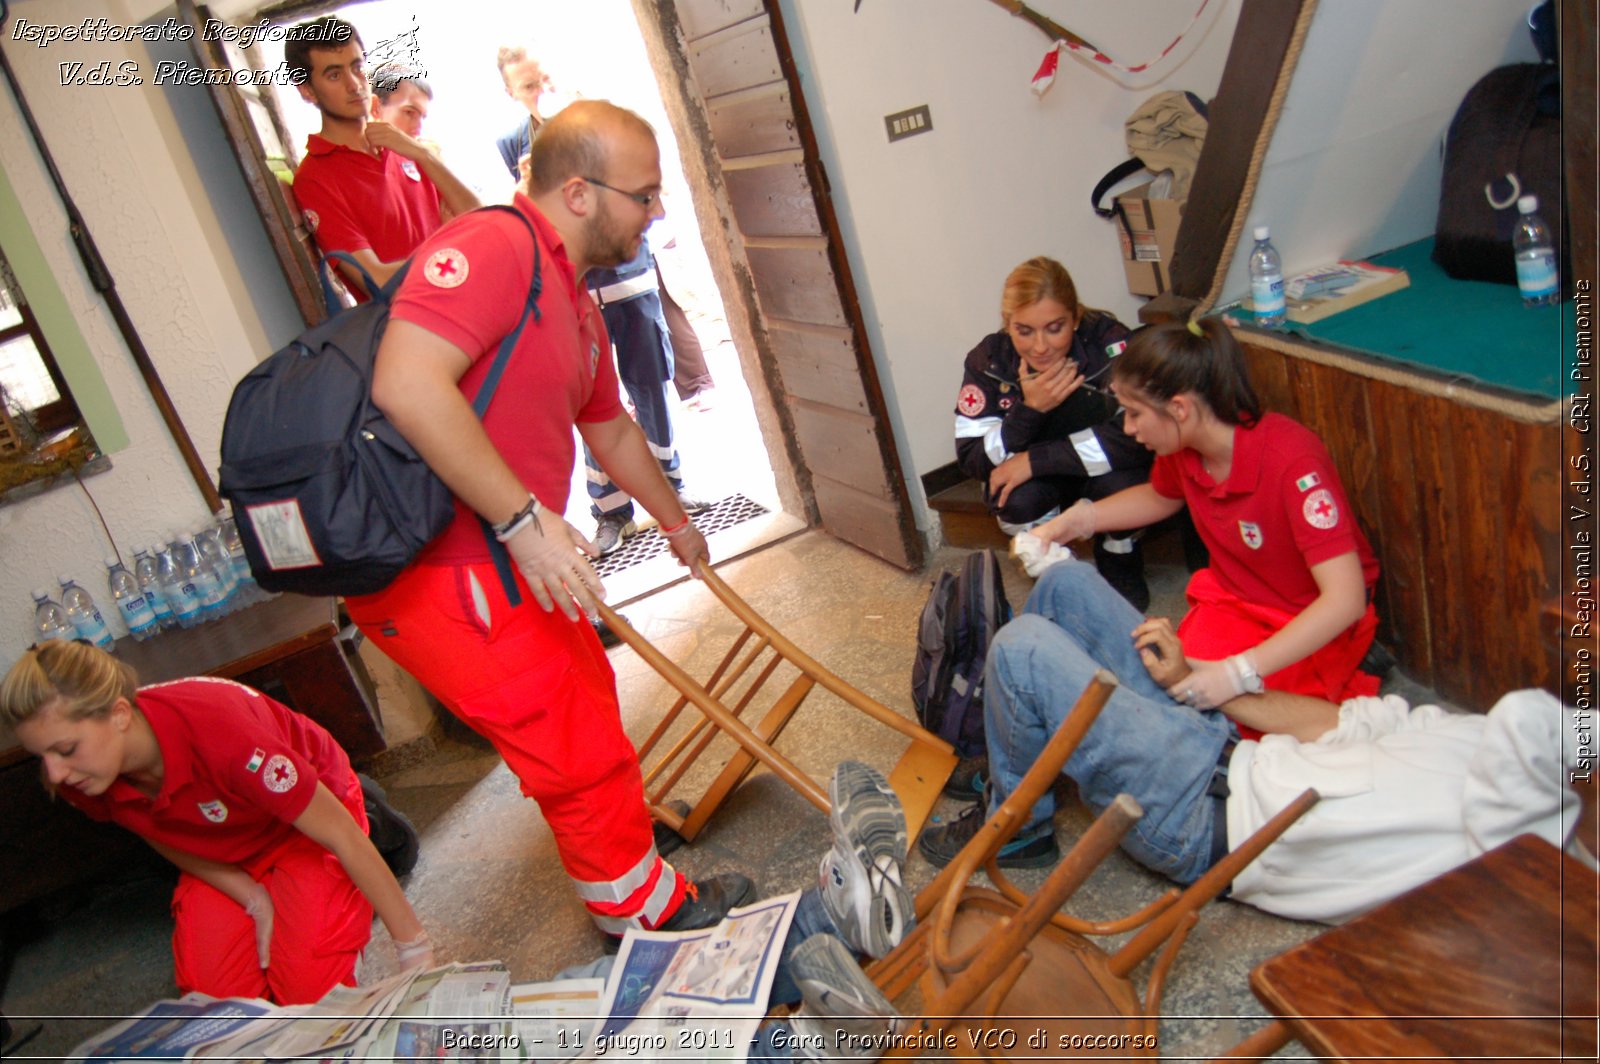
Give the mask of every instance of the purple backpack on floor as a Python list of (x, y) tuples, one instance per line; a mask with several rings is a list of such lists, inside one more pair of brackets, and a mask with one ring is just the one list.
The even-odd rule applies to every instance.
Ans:
[(978, 756), (986, 751), (983, 711), (983, 681), (988, 648), (998, 629), (1012, 618), (1012, 609), (1005, 595), (999, 563), (994, 551), (986, 549), (969, 555), (958, 574), (942, 573), (936, 578), (921, 614), (912, 673), (912, 697), (922, 726), (953, 744), (962, 757)]

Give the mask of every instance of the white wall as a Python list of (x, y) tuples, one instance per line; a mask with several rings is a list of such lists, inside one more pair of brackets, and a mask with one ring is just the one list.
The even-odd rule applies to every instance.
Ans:
[[(995, 5), (974, 0), (866, 0), (855, 14), (850, 3), (784, 0), (783, 10), (827, 168), (870, 336), (892, 410), (909, 480), (953, 460), (954, 402), (965, 354), (982, 336), (998, 328), (1000, 286), (1012, 266), (1036, 254), (1051, 254), (1070, 268), (1084, 303), (1107, 309), (1131, 323), (1142, 300), (1128, 293), (1113, 226), (1090, 211), (1089, 193), (1106, 170), (1128, 157), (1122, 123), (1139, 104), (1158, 91), (1186, 88), (1208, 99), (1216, 92), (1238, 14), (1239, 0), (1213, 0), (1176, 52), (1149, 74), (1117, 80), (1064, 55), (1054, 85), (1041, 100), (1030, 90), (1031, 77), (1050, 43), (1042, 32)], [(1153, 0), (1075, 1), (1031, 4), (1129, 66), (1150, 60), (1184, 29), (1198, 5)], [(932, 132), (890, 144), (882, 116), (923, 103), (931, 106)]]
[[(1049, 253), (1069, 266), (1085, 303), (1111, 310), (1131, 325), (1143, 300), (1127, 293), (1111, 224), (1092, 215), (1086, 200), (1097, 178), (1126, 155), (1121, 122), (1134, 107), (1158, 90), (1180, 88), (1214, 96), (1238, 16), (1239, 0), (1212, 0), (1192, 37), (1150, 75), (1118, 85), (1106, 73), (1065, 58), (1050, 94), (1036, 101), (1028, 83), (1048, 41), (1038, 30), (991, 4), (970, 0), (868, 0), (853, 14), (853, 4), (782, 0), (788, 22), (909, 479), (953, 461), (952, 412), (963, 356), (982, 335), (998, 327), (998, 293), (1006, 271), (1029, 255)], [(1393, 247), (1433, 232), (1439, 183), (1438, 143), (1463, 94), (1478, 77), (1496, 65), (1533, 57), (1521, 19), (1530, 0), (1325, 0), (1320, 4), (1248, 218), (1268, 222), (1289, 269)], [(1091, 0), (1036, 1), (1031, 5), (1130, 65), (1157, 55), (1199, 6), (1160, 0), (1103, 3)], [(888, 144), (881, 116), (922, 103), (931, 105), (933, 132)], [(1242, 293), (1247, 241), (1227, 288)]]
[[(57, 164), (117, 283), (118, 290), (202, 458), (214, 473), (223, 414), (234, 382), (261, 357), (297, 332), (293, 305), (275, 268), (260, 224), (200, 88), (190, 88), (176, 110), (167, 88), (60, 86), (59, 62), (133, 61), (150, 73), (155, 61), (142, 44), (56, 42), (47, 48), (9, 38), (16, 19), (55, 24), (100, 15), (119, 25), (136, 24), (156, 11), (158, 4), (47, 0), (13, 0), (3, 46)], [(207, 516), (204, 503), (102, 299), (91, 289), (67, 233), (65, 215), (9, 91), (0, 91), (0, 140), (4, 167), (115, 401), (131, 444), (112, 455), (112, 470), (83, 480), (124, 554)], [(102, 560), (111, 548), (85, 491), (69, 485), (0, 509), (0, 660), (8, 664), (32, 641), (30, 589), (69, 572), (108, 605)]]
[(1223, 291), (1224, 301), (1247, 294), (1250, 233), (1256, 224), (1269, 224), (1288, 273), (1298, 272), (1342, 258), (1362, 258), (1415, 241), (1434, 233), (1442, 169), (1441, 142), (1455, 111), (1472, 84), (1495, 66), (1538, 60), (1525, 20), (1529, 0), (1336, 0), (1318, 6)]

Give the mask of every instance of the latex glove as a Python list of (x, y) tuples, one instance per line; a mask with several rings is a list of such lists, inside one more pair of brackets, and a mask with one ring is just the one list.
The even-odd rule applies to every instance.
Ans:
[(1131, 633), (1142, 662), (1153, 680), (1164, 688), (1176, 686), (1181, 692), (1182, 686), (1177, 682), (1189, 676), (1192, 670), (1182, 651), (1182, 647), (1169, 618), (1150, 618), (1140, 624)]
[(1075, 557), (1069, 549), (1058, 543), (1042, 540), (1032, 532), (1016, 533), (1012, 540), (1010, 550), (1011, 556), (1018, 559), (1029, 576), (1036, 578), (1048, 567), (1057, 563), (1076, 561)]
[(1243, 680), (1227, 659), (1210, 661), (1190, 659), (1188, 663), (1192, 670), (1184, 679), (1169, 686), (1168, 693), (1172, 698), (1195, 709), (1213, 709), (1244, 693)]
[(254, 923), (259, 965), (264, 970), (269, 967), (270, 957), (270, 947), (274, 918), (274, 909), (270, 894), (265, 887), (258, 882), (252, 882), (243, 907)]
[(1059, 515), (1032, 531), (1040, 538), (1051, 542), (1064, 543), (1091, 538), (1096, 533), (1096, 521), (1093, 502), (1085, 498), (1079, 500)]
[(548, 613), (558, 606), (569, 619), (577, 621), (580, 607), (587, 613), (593, 613), (605, 594), (604, 586), (584, 556), (599, 557), (598, 548), (574, 529), (559, 515), (541, 507), (538, 520), (530, 523), (505, 542), (508, 553), (528, 583), (538, 604)]
[(1082, 385), (1083, 379), (1078, 363), (1069, 357), (1036, 374), (1027, 367), (1018, 375), (1025, 405), (1042, 413), (1047, 413), (1062, 403)]
[(406, 942), (394, 942), (400, 971), (419, 967), (426, 968), (434, 967), (434, 946), (425, 929), (416, 938)]
[(681, 565), (688, 567), (692, 572), (697, 561), (705, 561), (709, 563), (709, 548), (704, 536), (693, 523), (692, 519), (686, 519), (686, 523), (668, 532), (663, 530), (662, 535), (667, 541), (670, 549)]
[(988, 482), (989, 493), (994, 497), (994, 504), (996, 508), (1004, 507), (1013, 490), (1032, 479), (1031, 460), (1027, 451), (1022, 451), (1009, 457), (991, 471)]

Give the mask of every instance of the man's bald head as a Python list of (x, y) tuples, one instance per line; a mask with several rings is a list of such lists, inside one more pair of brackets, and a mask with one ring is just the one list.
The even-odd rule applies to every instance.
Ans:
[(532, 196), (536, 198), (558, 188), (572, 177), (606, 179), (609, 165), (619, 145), (635, 143), (642, 139), (654, 144), (654, 129), (636, 113), (603, 100), (579, 100), (569, 105), (542, 126), (531, 147), (529, 184)]

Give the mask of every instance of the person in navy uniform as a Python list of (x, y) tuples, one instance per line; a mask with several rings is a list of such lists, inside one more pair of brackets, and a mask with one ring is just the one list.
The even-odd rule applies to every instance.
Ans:
[[(1007, 277), (1001, 300), (1002, 329), (986, 337), (966, 356), (955, 421), (957, 461), (962, 471), (984, 484), (986, 502), (1008, 535), (1036, 526), (1082, 498), (1099, 499), (1148, 480), (1152, 454), (1122, 431), (1117, 400), (1109, 392), (1107, 370), (1126, 344), (1130, 331), (1111, 314), (1081, 306), (1070, 273), (1058, 261), (1041, 255), (1020, 264)], [(1093, 546), (1096, 566), (1109, 583), (1142, 613), (1150, 600), (1136, 531), (1103, 536)]]

